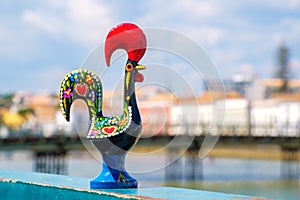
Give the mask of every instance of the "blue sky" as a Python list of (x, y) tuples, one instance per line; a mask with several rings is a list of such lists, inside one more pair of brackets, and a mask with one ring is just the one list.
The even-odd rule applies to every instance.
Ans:
[(108, 1), (83, 0), (63, 1), (56, 0), (34, 1), (13, 1), (0, 1), (0, 64), (1, 70), (0, 93), (19, 90), (36, 91), (56, 91), (62, 78), (67, 72), (80, 66), (94, 47), (98, 44), (102, 43), (108, 31), (117, 24), (123, 22), (131, 22), (136, 23), (141, 27), (154, 27), (170, 29), (180, 32), (204, 47), (206, 51), (215, 63), (222, 77), (229, 78), (236, 74), (256, 74), (263, 78), (272, 77), (275, 69), (275, 56), (277, 47), (283, 42), (288, 46), (291, 52), (290, 63), (294, 78), (300, 78), (300, 0), (286, 0), (279, 1), (271, 0), (223, 1), (219, 0), (205, 1), (162, 1), (158, 0), (144, 1), (118, 1), (114, 0)]

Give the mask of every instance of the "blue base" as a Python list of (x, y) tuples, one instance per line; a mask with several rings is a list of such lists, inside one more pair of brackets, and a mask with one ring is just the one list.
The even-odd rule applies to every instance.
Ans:
[[(116, 177), (113, 177), (111, 173), (106, 171), (107, 170), (102, 170), (102, 172), (95, 178), (91, 180), (90, 181), (90, 188), (99, 189), (118, 188), (136, 188), (138, 185), (138, 181), (135, 179), (129, 176), (127, 172), (122, 172), (115, 170), (113, 170), (117, 172)], [(124, 178), (120, 179), (119, 177), (120, 173), (122, 174)]]
[(91, 180), (90, 181), (90, 188), (98, 189), (119, 188), (136, 188), (138, 185), (138, 181), (129, 175), (124, 168), (122, 160), (124, 159), (124, 155), (120, 156), (120, 155), (116, 156), (103, 156), (103, 161), (102, 170), (100, 174), (95, 178)]
[(138, 181), (136, 180), (131, 180), (126, 182), (126, 184), (120, 182), (119, 184), (116, 180), (116, 182), (103, 182), (96, 180), (98, 179), (94, 179), (90, 181), (90, 188), (95, 189), (109, 189), (126, 188), (137, 188), (138, 184)]

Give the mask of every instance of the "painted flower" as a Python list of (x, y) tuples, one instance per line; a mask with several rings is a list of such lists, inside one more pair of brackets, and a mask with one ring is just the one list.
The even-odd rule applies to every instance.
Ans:
[(72, 92), (71, 88), (67, 88), (69, 89), (63, 91), (63, 97), (66, 98), (71, 98), (73, 96), (73, 92)]
[(101, 121), (100, 124), (101, 128), (102, 127), (106, 124), (104, 121)]
[(74, 76), (75, 75), (72, 75), (69, 77), (72, 83), (73, 82), (75, 81)]
[(94, 126), (94, 129), (99, 129), (101, 126), (101, 122), (99, 121), (97, 121)]
[(76, 84), (77, 83), (80, 81), (81, 75), (77, 73), (75, 73), (73, 74), (73, 78)]
[(127, 124), (128, 121), (127, 118), (123, 117), (122, 120), (119, 121), (119, 125), (123, 125)]
[(100, 133), (100, 129), (98, 130), (91, 130), (91, 135), (95, 136), (96, 135)]
[(86, 74), (86, 77), (85, 82), (89, 84), (90, 85), (95, 81), (93, 80), (91, 75), (90, 74)]
[(95, 91), (92, 90), (88, 95), (89, 98), (93, 101), (95, 101), (96, 98)]
[(112, 117), (111, 122), (113, 124), (117, 124), (118, 121), (116, 117)]

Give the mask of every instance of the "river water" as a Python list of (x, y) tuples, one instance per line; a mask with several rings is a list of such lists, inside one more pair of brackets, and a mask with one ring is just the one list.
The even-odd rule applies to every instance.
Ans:
[[(185, 187), (197, 189), (240, 194), (273, 198), (275, 199), (300, 200), (300, 178), (299, 162), (285, 162), (274, 160), (242, 159), (208, 157), (204, 159), (194, 161), (196, 181), (191, 181), (187, 178), (190, 174), (191, 168), (191, 162), (190, 158), (186, 157), (181, 158), (168, 167), (169, 155), (165, 154), (146, 156), (136, 156), (129, 153), (126, 164), (127, 169), (132, 175), (138, 179), (141, 185), (147, 185), (151, 184), (160, 185), (165, 185), (179, 187)], [(101, 169), (101, 163), (85, 151), (74, 151), (68, 153), (66, 160), (67, 175), (91, 178), (95, 177)], [(29, 151), (13, 151), (9, 152), (0, 152), (0, 169), (24, 171), (33, 171), (35, 162), (33, 154)]]

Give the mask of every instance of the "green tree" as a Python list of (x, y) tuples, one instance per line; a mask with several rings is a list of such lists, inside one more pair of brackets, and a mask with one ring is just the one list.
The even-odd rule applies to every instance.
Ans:
[(13, 100), (12, 100), (14, 96), (14, 94), (7, 94), (3, 95), (0, 95), (0, 107), (4, 108), (8, 108), (13, 104)]
[(33, 109), (31, 108), (22, 108), (24, 109), (19, 109), (18, 112), (19, 115), (25, 118), (28, 116), (26, 115), (34, 115), (35, 113)]
[(6, 94), (2, 95), (1, 93), (0, 98), (0, 128), (3, 124), (3, 118), (1, 110), (2, 111), (6, 109), (10, 108), (13, 103), (12, 98), (13, 100), (14, 94)]
[(22, 107), (18, 109), (16, 113), (15, 112), (11, 112), (10, 109), (13, 104), (13, 100), (14, 94), (6, 94), (0, 96), (0, 127), (3, 126), (7, 127), (9, 130), (18, 129), (25, 123), (29, 120), (30, 117), (35, 114), (34, 110), (32, 108), (26, 107)]
[(288, 47), (283, 44), (278, 48), (278, 49), (276, 57), (277, 61), (277, 69), (275, 75), (275, 76), (283, 81), (283, 82), (279, 89), (278, 87), (278, 92), (289, 92), (289, 86), (288, 84), (290, 76), (289, 58), (290, 54)]

